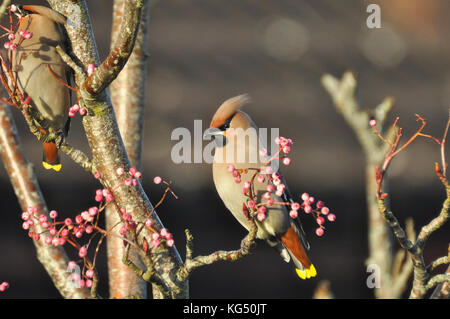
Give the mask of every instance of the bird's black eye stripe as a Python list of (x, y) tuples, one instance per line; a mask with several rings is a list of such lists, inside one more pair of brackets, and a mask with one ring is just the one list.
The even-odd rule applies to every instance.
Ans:
[(224, 131), (230, 127), (231, 119), (232, 121), (233, 116), (231, 117), (225, 121), (225, 123), (220, 127), (218, 128), (222, 131)]

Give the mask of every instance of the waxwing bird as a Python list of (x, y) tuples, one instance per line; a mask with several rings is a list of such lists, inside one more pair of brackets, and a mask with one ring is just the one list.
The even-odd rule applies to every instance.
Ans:
[[(258, 128), (249, 115), (239, 109), (250, 100), (248, 95), (240, 95), (224, 102), (218, 109), (212, 119), (209, 129), (205, 131), (205, 137), (213, 137), (216, 143), (213, 166), (213, 179), (218, 193), (225, 205), (235, 217), (245, 228), (249, 229), (249, 221), (243, 210), (243, 204), (249, 200), (242, 192), (242, 184), (251, 180), (253, 174), (241, 174), (242, 182), (238, 184), (228, 168), (233, 165), (236, 170), (262, 167), (264, 160), (259, 156), (255, 156), (262, 148), (266, 149), (262, 139), (258, 135)], [(306, 250), (310, 248), (298, 217), (294, 219), (290, 217), (289, 212), (286, 205), (275, 204), (267, 208), (265, 220), (255, 220), (258, 228), (257, 233), (257, 238), (265, 240), (270, 246), (276, 248), (286, 262), (293, 261), (298, 276), (303, 279), (314, 277), (317, 273), (315, 268), (307, 256)], [(262, 195), (271, 181), (267, 179), (264, 183), (254, 182), (253, 187), (259, 203), (263, 202)], [(274, 195), (274, 203), (294, 203), (287, 189), (281, 197)], [(255, 133), (257, 138), (251, 138), (251, 132)], [(239, 136), (245, 133), (249, 136)]]
[[(22, 16), (18, 29), (15, 35), (15, 41), (18, 45), (13, 60), (13, 67), (15, 71), (18, 67), (17, 77), (19, 88), (31, 99), (30, 104), (32, 109), (37, 110), (41, 116), (52, 129), (59, 134), (67, 135), (70, 123), (68, 116), (70, 105), (70, 91), (63, 83), (70, 81), (71, 69), (65, 64), (56, 50), (57, 44), (65, 51), (68, 47), (68, 39), (64, 27), (67, 18), (47, 7), (34, 5), (23, 5), (18, 7)], [(59, 171), (61, 167), (57, 146), (54, 141), (43, 143), (43, 168)], [(44, 128), (39, 128), (43, 134), (47, 133)]]

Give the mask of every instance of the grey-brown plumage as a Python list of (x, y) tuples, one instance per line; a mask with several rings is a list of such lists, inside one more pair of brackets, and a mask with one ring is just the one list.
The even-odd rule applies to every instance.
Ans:
[[(67, 37), (64, 29), (65, 17), (47, 7), (30, 5), (24, 5), (20, 7), (23, 15), (17, 32), (15, 42), (19, 45), (14, 55), (13, 64), (14, 71), (19, 64), (18, 73), (18, 84), (21, 90), (31, 98), (31, 106), (39, 112), (52, 129), (63, 134), (67, 134), (68, 120), (68, 114), (70, 107), (70, 91), (61, 81), (67, 82), (71, 72), (69, 67), (65, 64), (56, 50), (57, 44), (67, 51)], [(59, 170), (60, 165), (56, 147), (54, 143), (44, 143), (44, 168)], [(32, 32), (32, 38), (25, 39), (20, 35), (21, 31)]]
[[(234, 178), (227, 168), (231, 164), (238, 170), (262, 167), (267, 158), (261, 157), (259, 151), (266, 148), (258, 134), (258, 128), (249, 115), (239, 109), (250, 100), (247, 95), (240, 95), (224, 102), (219, 108), (214, 115), (206, 135), (214, 136), (217, 145), (215, 152), (213, 167), (213, 178), (216, 189), (223, 202), (233, 215), (245, 228), (249, 229), (249, 222), (243, 210), (243, 204), (248, 202), (248, 197), (242, 193), (242, 185), (253, 177), (253, 170), (241, 175), (242, 183), (236, 183)], [(316, 276), (316, 271), (306, 254), (305, 249), (307, 243), (299, 220), (291, 219), (286, 205), (274, 205), (267, 208), (266, 219), (261, 222), (256, 221), (258, 227), (257, 238), (265, 240), (273, 247), (277, 247), (286, 263), (292, 259), (297, 269), (297, 274), (303, 279)], [(267, 183), (260, 183), (255, 181), (253, 185), (257, 203), (266, 202), (261, 198), (266, 191)], [(292, 201), (287, 190), (283, 198), (273, 195), (274, 202), (281, 202)]]

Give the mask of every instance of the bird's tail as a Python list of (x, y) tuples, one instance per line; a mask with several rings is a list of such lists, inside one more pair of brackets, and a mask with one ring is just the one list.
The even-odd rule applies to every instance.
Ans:
[(310, 261), (307, 255), (294, 225), (291, 224), (291, 226), (285, 234), (281, 237), (281, 241), (283, 245), (287, 250), (293, 261), (296, 267), (296, 273), (301, 279), (305, 279), (317, 276), (317, 272), (314, 266)]
[(58, 149), (55, 143), (51, 142), (47, 143), (43, 143), (43, 161), (42, 163), (45, 169), (52, 169), (58, 172), (61, 168), (60, 157), (59, 159)]

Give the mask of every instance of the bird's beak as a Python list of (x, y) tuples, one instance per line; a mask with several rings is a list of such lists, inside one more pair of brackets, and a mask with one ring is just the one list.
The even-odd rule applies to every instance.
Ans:
[(221, 129), (215, 128), (209, 128), (206, 130), (205, 131), (203, 135), (203, 138), (209, 140), (213, 137), (215, 137), (219, 135), (224, 135), (224, 131), (219, 130)]

